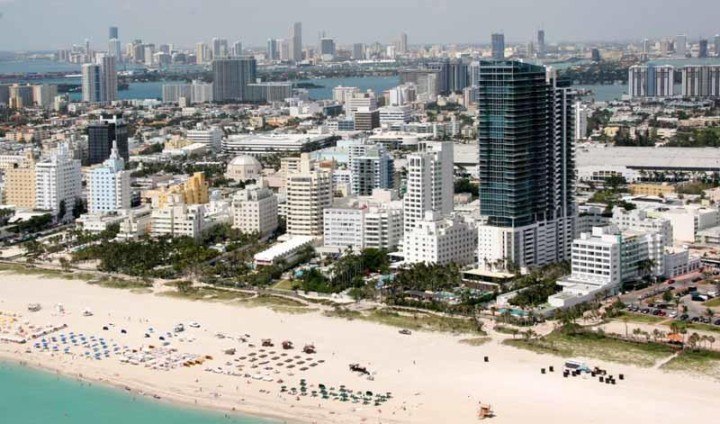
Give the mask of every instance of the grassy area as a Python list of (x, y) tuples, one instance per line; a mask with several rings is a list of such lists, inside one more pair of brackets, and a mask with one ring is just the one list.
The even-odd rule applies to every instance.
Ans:
[(152, 287), (152, 283), (139, 280), (130, 280), (122, 279), (111, 277), (104, 277), (99, 279), (88, 282), (91, 284), (100, 286), (105, 288), (124, 289), (131, 289), (135, 290), (140, 289), (148, 289)]
[(294, 287), (299, 285), (298, 283), (290, 280), (281, 280), (272, 287), (273, 289), (290, 291), (294, 290)]
[(711, 324), (695, 323), (687, 323), (686, 326), (689, 332), (691, 330), (703, 331), (707, 332), (720, 333), (720, 326), (710, 325)]
[(421, 330), (485, 335), (485, 333), (478, 330), (474, 322), (466, 319), (445, 317), (428, 314), (417, 313), (412, 315), (384, 310), (374, 310), (366, 312), (351, 311), (341, 308), (324, 313), (328, 316), (344, 318), (351, 320), (355, 319), (368, 321), (400, 328), (406, 328), (412, 330)]
[(709, 307), (720, 307), (720, 297), (716, 297), (716, 298), (711, 299), (703, 303), (704, 306)]
[(480, 346), (485, 344), (491, 340), (491, 338), (489, 337), (480, 337), (476, 338), (473, 338), (463, 339), (459, 341), (459, 343), (468, 345), (473, 346)]
[(625, 341), (590, 333), (582, 333), (575, 335), (567, 335), (557, 331), (541, 339), (527, 341), (522, 339), (506, 340), (502, 343), (515, 347), (532, 351), (537, 353), (548, 354), (565, 357), (572, 357), (576, 356), (594, 358), (607, 361), (632, 364), (644, 367), (651, 367), (658, 361), (671, 355), (674, 351), (671, 347), (654, 343), (640, 343)]
[(670, 319), (665, 317), (660, 317), (652, 315), (630, 313), (626, 312), (621, 312), (614, 320), (623, 322), (626, 320), (631, 323), (657, 324), (661, 322)]
[(209, 287), (192, 287), (185, 290), (169, 291), (161, 294), (164, 296), (194, 300), (217, 301), (229, 301), (244, 300), (253, 296), (247, 293), (224, 289)]
[(720, 379), (720, 352), (702, 350), (697, 351), (686, 351), (663, 366), (663, 370), (697, 373)]
[(73, 272), (58, 270), (38, 268), (31, 265), (17, 264), (0, 263), (0, 270), (22, 275), (36, 275), (47, 278), (60, 278), (70, 280), (91, 280), (96, 277), (93, 274), (80, 272)]
[(243, 302), (243, 304), (250, 306), (269, 307), (288, 307), (301, 308), (306, 306), (305, 304), (299, 301), (283, 297), (278, 296), (266, 295), (259, 295)]

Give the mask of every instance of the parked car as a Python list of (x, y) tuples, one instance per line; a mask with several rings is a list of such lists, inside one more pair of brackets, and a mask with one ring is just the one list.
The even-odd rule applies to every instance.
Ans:
[(648, 314), (650, 313), (650, 309), (648, 308), (643, 308), (640, 312), (644, 314)]
[(689, 319), (689, 315), (687, 314), (684, 314), (680, 315), (679, 319), (682, 321), (687, 321)]
[(720, 319), (717, 319), (714, 323), (714, 325), (719, 325), (720, 327)]

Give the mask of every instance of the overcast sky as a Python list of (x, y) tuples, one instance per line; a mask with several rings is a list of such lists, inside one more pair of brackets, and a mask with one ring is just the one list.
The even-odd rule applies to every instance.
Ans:
[(686, 32), (690, 41), (720, 33), (720, 0), (259, 0), (0, 0), (0, 50), (30, 50), (59, 48), (82, 42), (87, 37), (98, 50), (106, 47), (108, 26), (119, 26), (122, 43), (138, 38), (146, 42), (165, 43), (187, 46), (217, 36), (233, 41), (242, 40), (245, 46), (262, 46), (269, 37), (284, 38), (292, 21), (302, 21), (304, 44), (316, 44), (319, 32), (323, 30), (341, 45), (356, 42), (391, 42), (402, 31), (407, 32), (410, 44), (443, 43), (488, 43), (491, 31), (504, 31), (509, 42), (524, 42), (530, 39), (538, 28), (545, 27), (547, 41), (621, 40), (660, 37)]

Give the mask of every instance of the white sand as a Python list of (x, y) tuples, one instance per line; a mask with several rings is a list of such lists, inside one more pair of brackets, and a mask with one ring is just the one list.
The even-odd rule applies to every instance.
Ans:
[[(185, 337), (196, 337), (193, 343), (173, 341), (172, 346), (183, 352), (212, 355), (215, 359), (203, 365), (164, 372), (122, 363), (115, 357), (99, 361), (47, 353), (23, 353), (27, 346), (0, 343), (0, 355), (55, 369), (69, 375), (104, 381), (159, 395), (164, 399), (227, 411), (234, 407), (240, 413), (279, 417), (291, 422), (348, 423), (371, 422), (456, 423), (475, 422), (478, 400), (492, 405), (497, 415), (490, 422), (505, 423), (533, 422), (538, 423), (714, 422), (720, 409), (717, 399), (720, 384), (713, 380), (630, 366), (591, 361), (587, 363), (608, 369), (611, 374), (625, 373), (627, 379), (614, 386), (602, 384), (593, 379), (562, 378), (560, 358), (535, 354), (500, 345), (497, 340), (477, 348), (457, 343), (463, 337), (421, 332), (409, 336), (399, 335), (397, 329), (364, 322), (323, 317), (319, 313), (287, 315), (260, 308), (250, 308), (210, 302), (196, 302), (92, 286), (82, 282), (0, 273), (0, 311), (22, 313), (25, 319), (37, 324), (68, 323), (68, 331), (89, 333), (135, 347), (149, 343), (143, 336), (147, 327), (169, 332), (177, 322), (198, 321), (203, 327), (186, 331)], [(297, 355), (303, 344), (313, 342), (318, 350), (316, 357), (327, 362), (302, 373), (295, 369), (295, 377), (282, 376), (287, 386), (297, 386), (301, 377), (313, 385), (321, 383), (331, 386), (393, 393), (394, 399), (379, 407), (306, 397), (279, 395), (279, 384), (204, 372), (205, 366), (220, 366), (233, 358), (222, 353), (224, 348), (237, 347), (236, 358), (252, 351), (246, 344), (215, 338), (217, 332), (233, 335), (251, 334), (251, 341), (259, 345), (262, 338), (272, 338), (276, 345), (273, 350), (283, 352), (278, 343), (288, 338), (296, 344), (290, 355)], [(348, 371), (349, 363), (361, 363), (377, 374), (372, 382)], [(44, 308), (35, 314), (26, 311), (28, 302), (39, 302)], [(52, 305), (63, 303), (66, 314), (58, 317)], [(555, 374), (540, 375), (540, 368), (555, 365)], [(81, 315), (87, 306), (96, 314), (90, 318)], [(111, 321), (117, 325), (109, 331), (100, 329)], [(119, 327), (127, 329), (128, 335), (120, 335)], [(490, 363), (482, 362), (485, 355), (490, 356)]]

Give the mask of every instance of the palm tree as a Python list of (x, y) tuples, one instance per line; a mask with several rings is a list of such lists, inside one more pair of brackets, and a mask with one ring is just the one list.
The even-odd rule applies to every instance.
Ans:
[(712, 322), (712, 320), (715, 314), (713, 310), (712, 309), (708, 307), (705, 312), (705, 316), (709, 318)]
[(714, 336), (710, 335), (708, 335), (707, 338), (708, 343), (710, 344), (710, 348), (712, 349), (712, 347), (716, 340)]

